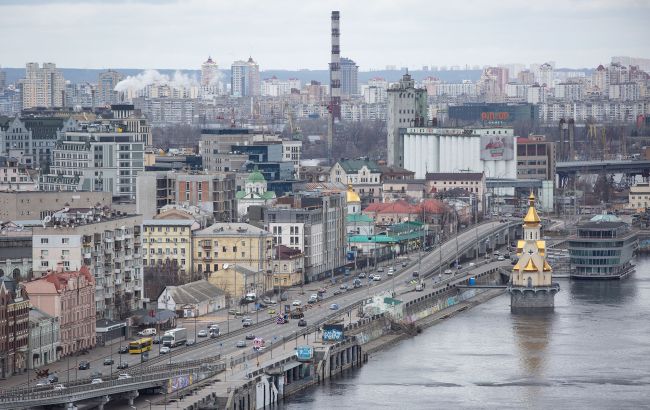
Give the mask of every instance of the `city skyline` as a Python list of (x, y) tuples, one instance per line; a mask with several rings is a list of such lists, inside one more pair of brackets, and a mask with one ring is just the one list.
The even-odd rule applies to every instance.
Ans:
[[(472, 0), (430, 4), (415, 0), (403, 2), (315, 2), (283, 1), (276, 7), (256, 7), (253, 1), (226, 3), (135, 0), (106, 3), (91, 0), (21, 1), (5, 0), (0, 3), (0, 20), (6, 40), (0, 46), (0, 54), (6, 57), (0, 63), (3, 67), (22, 67), (30, 61), (53, 61), (60, 67), (97, 68), (110, 67), (196, 69), (210, 54), (221, 69), (229, 67), (234, 61), (253, 57), (263, 69), (326, 69), (329, 57), (329, 14), (331, 10), (341, 10), (341, 55), (355, 60), (361, 71), (382, 69), (389, 65), (400, 67), (487, 65), (518, 63), (529, 64), (555, 60), (557, 67), (590, 68), (607, 63), (614, 55), (649, 56), (643, 40), (650, 32), (645, 22), (650, 12), (650, 3), (642, 1), (553, 1), (542, 6), (512, 0), (501, 2), (499, 7), (486, 8), (483, 3)], [(76, 22), (70, 26), (61, 26), (61, 19)], [(146, 16), (135, 24), (130, 16)], [(25, 24), (22, 17), (29, 13), (31, 23)]]

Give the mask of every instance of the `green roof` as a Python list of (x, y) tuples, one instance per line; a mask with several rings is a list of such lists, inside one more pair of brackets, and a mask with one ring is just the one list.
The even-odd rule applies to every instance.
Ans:
[(348, 235), (348, 242), (353, 243), (397, 243), (408, 240), (417, 239), (422, 239), (422, 232), (411, 232), (406, 234), (396, 235), (385, 235), (381, 234), (377, 235)]
[[(252, 194), (254, 195), (253, 199), (262, 199), (266, 200), (273, 199), (276, 197), (274, 191), (266, 191), (261, 194), (255, 193)], [(245, 191), (237, 191), (236, 194), (236, 199), (240, 199), (244, 198), (247, 194)]]
[(266, 181), (263, 175), (256, 167), (251, 173), (247, 179), (247, 182), (253, 182), (251, 183), (262, 182), (266, 182)]
[(388, 297), (385, 297), (383, 301), (385, 303), (383, 304), (394, 305), (398, 305), (402, 303), (404, 303), (400, 300)]
[(343, 160), (339, 162), (340, 166), (344, 169), (346, 173), (355, 173), (359, 171), (364, 165), (372, 172), (380, 172), (380, 168), (375, 161), (363, 160)]
[(374, 221), (372, 218), (366, 215), (359, 213), (357, 214), (348, 214), (346, 218), (347, 222), (356, 222), (373, 223)]

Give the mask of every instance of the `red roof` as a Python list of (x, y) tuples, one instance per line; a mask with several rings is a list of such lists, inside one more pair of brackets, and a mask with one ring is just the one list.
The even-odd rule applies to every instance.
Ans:
[(70, 278), (75, 278), (79, 276), (84, 276), (88, 283), (94, 283), (94, 279), (89, 270), (87, 266), (83, 265), (79, 271), (52, 272), (43, 278), (45, 280), (51, 283), (55, 286), (56, 290), (60, 292), (60, 291), (65, 289)]

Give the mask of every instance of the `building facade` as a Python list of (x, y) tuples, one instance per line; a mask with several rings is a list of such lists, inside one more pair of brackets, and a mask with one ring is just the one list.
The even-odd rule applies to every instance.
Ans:
[(27, 361), (29, 337), (29, 311), (30, 303), (21, 286), (15, 281), (6, 275), (0, 278), (0, 375), (3, 379), (14, 374), (21, 373), (27, 368)]
[(536, 136), (532, 135), (527, 138), (517, 138), (517, 179), (525, 179), (554, 180), (556, 172), (555, 170), (556, 162), (556, 143), (551, 141), (546, 141), (545, 136)]
[(95, 279), (87, 266), (83, 266), (79, 269), (72, 271), (61, 270), (49, 273), (44, 277), (25, 283), (25, 289), (30, 298), (32, 304), (50, 317), (45, 319), (53, 318), (58, 320), (60, 335), (61, 356), (67, 356), (95, 346), (95, 329), (97, 320), (95, 306)]
[(62, 107), (64, 102), (64, 95), (65, 81), (61, 72), (56, 67), (55, 63), (44, 63), (40, 68), (38, 63), (26, 63), (26, 76), (23, 85), (23, 109), (37, 107)]
[(29, 340), (28, 369), (36, 369), (45, 366), (59, 359), (60, 340), (60, 334), (59, 319), (46, 313), (36, 307), (31, 306), (29, 313)]
[(341, 83), (341, 97), (348, 97), (355, 96), (359, 94), (358, 78), (358, 70), (359, 68), (353, 60), (343, 57), (340, 61)]
[(381, 170), (376, 162), (363, 159), (357, 160), (343, 160), (339, 161), (330, 169), (330, 182), (341, 183), (348, 186), (352, 186), (353, 190), (361, 197), (362, 206), (374, 202), (381, 202), (382, 198), (382, 193)]
[(650, 208), (650, 183), (638, 183), (631, 187), (628, 196), (628, 207), (636, 210), (640, 212), (645, 212), (646, 208)]
[(257, 96), (261, 94), (261, 90), (259, 69), (259, 65), (250, 56), (247, 61), (240, 60), (233, 63), (231, 67), (231, 94), (236, 97), (253, 96)]

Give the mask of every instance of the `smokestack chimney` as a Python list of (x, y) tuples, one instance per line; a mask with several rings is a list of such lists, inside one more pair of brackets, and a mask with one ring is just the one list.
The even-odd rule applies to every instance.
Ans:
[(331, 16), (331, 52), (330, 75), (330, 97), (328, 137), (328, 159), (331, 166), (334, 128), (334, 122), (341, 119), (341, 97), (340, 50), (340, 35), (339, 22), (340, 16), (339, 11), (332, 11)]

